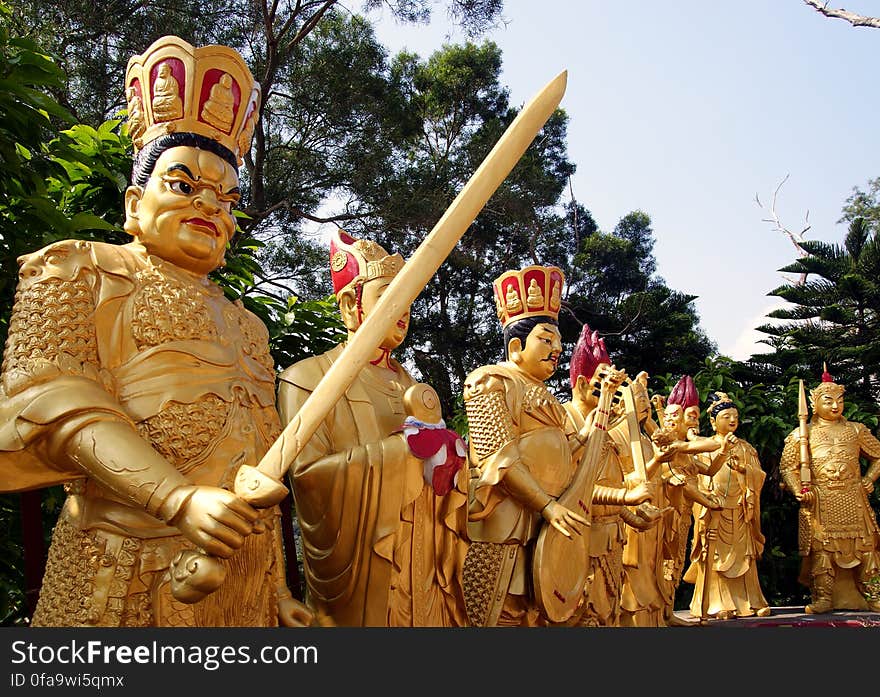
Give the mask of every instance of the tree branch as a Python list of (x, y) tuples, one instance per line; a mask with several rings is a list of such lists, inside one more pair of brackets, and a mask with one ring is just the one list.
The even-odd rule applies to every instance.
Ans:
[(880, 28), (880, 18), (869, 17), (848, 11), (844, 9), (828, 8), (828, 2), (821, 2), (818, 0), (804, 0), (804, 2), (826, 17), (842, 19), (857, 27), (861, 26), (875, 28)]
[[(779, 231), (786, 235), (795, 247), (799, 257), (803, 258), (809, 254), (802, 248), (800, 243), (804, 240), (804, 235), (812, 226), (808, 224), (809, 212), (808, 210), (805, 216), (805, 226), (799, 233), (794, 233), (782, 224), (776, 211), (776, 203), (779, 191), (790, 175), (787, 173), (774, 190), (771, 203), (770, 214), (770, 218), (762, 218), (763, 222), (773, 223), (775, 231)], [(807, 274), (802, 273), (795, 285), (802, 285), (806, 282)], [(755, 198), (756, 202), (759, 207), (764, 208), (756, 192)]]

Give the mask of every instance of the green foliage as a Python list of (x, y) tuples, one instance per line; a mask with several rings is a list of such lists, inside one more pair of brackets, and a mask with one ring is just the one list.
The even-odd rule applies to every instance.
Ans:
[(856, 202), (851, 202), (844, 211), (860, 211), (869, 217), (852, 217), (842, 245), (810, 241), (800, 243), (805, 255), (780, 270), (801, 275), (803, 282), (782, 286), (769, 293), (786, 300), (791, 305), (771, 313), (768, 317), (781, 321), (758, 328), (770, 337), (766, 342), (775, 350), (762, 358), (766, 364), (774, 367), (780, 377), (796, 374), (819, 377), (825, 362), (837, 381), (845, 384), (849, 395), (876, 403), (880, 383), (880, 286), (880, 240), (875, 215), (863, 196)]

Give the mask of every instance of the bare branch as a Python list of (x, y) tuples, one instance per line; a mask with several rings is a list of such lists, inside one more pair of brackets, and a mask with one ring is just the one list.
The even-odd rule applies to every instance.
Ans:
[(830, 8), (827, 7), (828, 2), (821, 2), (818, 0), (804, 0), (804, 2), (826, 17), (842, 19), (857, 27), (861, 26), (875, 28), (880, 28), (880, 18), (869, 17), (848, 11), (844, 9)]
[[(773, 229), (786, 235), (795, 247), (799, 257), (804, 257), (808, 254), (802, 247), (800, 243), (804, 241), (806, 232), (810, 230), (811, 226), (809, 223), (809, 209), (806, 213), (805, 218), (805, 226), (797, 233), (793, 232), (782, 224), (776, 211), (776, 205), (779, 192), (784, 183), (788, 180), (790, 174), (786, 174), (785, 176), (776, 187), (772, 196), (769, 214), (770, 218), (762, 218), (762, 222), (773, 223)], [(803, 285), (806, 281), (807, 273), (801, 273), (795, 285)], [(756, 192), (755, 199), (757, 204), (760, 208), (764, 208), (757, 193)]]

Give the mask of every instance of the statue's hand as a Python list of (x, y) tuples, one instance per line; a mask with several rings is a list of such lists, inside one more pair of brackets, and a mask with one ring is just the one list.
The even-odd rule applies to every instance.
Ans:
[(652, 496), (652, 492), (650, 486), (644, 482), (642, 482), (627, 491), (624, 497), (625, 504), (635, 506), (651, 500)]
[(716, 541), (718, 538), (718, 533), (717, 529), (713, 528), (709, 528), (706, 532), (706, 537), (707, 541)]
[(279, 589), (278, 608), (278, 618), (280, 626), (289, 627), (303, 627), (315, 624), (316, 618), (315, 613), (306, 605), (292, 596), (287, 588)]
[(589, 521), (585, 518), (558, 503), (556, 500), (551, 500), (544, 508), (541, 512), (542, 517), (551, 525), (561, 533), (567, 537), (571, 538), (570, 528), (580, 535), (579, 525), (588, 525)]
[(811, 505), (814, 501), (815, 495), (811, 489), (805, 489), (798, 494), (794, 494), (802, 506)]
[(656, 394), (651, 397), (651, 403), (654, 408), (656, 412), (662, 412), (665, 407), (665, 399), (661, 394)]
[(172, 506), (178, 510), (168, 521), (170, 525), (176, 526), (183, 536), (211, 555), (227, 558), (242, 545), (246, 536), (252, 533), (259, 514), (255, 509), (226, 489), (206, 486), (183, 486), (175, 489), (163, 507)]
[(721, 510), (723, 507), (723, 499), (715, 494), (711, 494), (707, 496), (710, 503), (708, 507), (712, 510)]
[(868, 495), (874, 491), (874, 482), (870, 477), (864, 476), (861, 481), (862, 486)]

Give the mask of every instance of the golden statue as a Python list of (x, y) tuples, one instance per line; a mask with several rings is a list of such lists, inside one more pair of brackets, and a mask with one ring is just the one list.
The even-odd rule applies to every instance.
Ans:
[(180, 86), (172, 71), (171, 66), (168, 62), (164, 62), (159, 65), (157, 75), (152, 85), (152, 101), (153, 119), (157, 122), (163, 122), (178, 119), (183, 116), (183, 104), (180, 94)]
[[(438, 410), (428, 417), (414, 407), (410, 395), (422, 388), (390, 354), (405, 340), (409, 323), (408, 307), (327, 417), (291, 466), (291, 480), (303, 541), (304, 563), (310, 605), (340, 626), (466, 626), (460, 571), (466, 551), (465, 442), (446, 427)], [(405, 263), (399, 254), (390, 255), (378, 244), (337, 231), (332, 239), (330, 255), (331, 275), (341, 315), (351, 339)], [(343, 351), (344, 343), (324, 354), (302, 360), (282, 371), (278, 400), (282, 421), (289, 422)]]
[(676, 494), (669, 479), (664, 477), (662, 464), (676, 454), (676, 448), (656, 449), (649, 435), (659, 429), (651, 417), (651, 402), (648, 395), (648, 375), (642, 370), (630, 384), (633, 404), (629, 427), (625, 431), (622, 424), (612, 429), (611, 436), (625, 476), (630, 477), (643, 466), (652, 496), (651, 508), (646, 509), (646, 503), (633, 511), (637, 516), (636, 523), (627, 526), (622, 562), (624, 575), (621, 593), (619, 626), (642, 627), (666, 627), (674, 603), (675, 585), (667, 571), (668, 546), (678, 537), (670, 501)]
[(127, 107), (127, 118), (129, 134), (136, 147), (141, 147), (142, 143), (141, 137), (146, 129), (144, 118), (142, 100), (135, 86), (131, 85), (126, 89)]
[[(463, 397), (469, 425), (470, 468), (468, 533), (471, 541), (464, 567), (464, 584), (468, 615), (472, 626), (534, 626), (552, 623), (541, 611), (532, 584), (532, 553), (543, 521), (565, 536), (580, 539), (581, 527), (587, 525), (586, 511), (578, 513), (556, 502), (574, 476), (579, 454), (583, 452), (584, 434), (572, 431), (565, 410), (544, 383), (555, 372), (562, 345), (557, 325), (558, 313), (547, 307), (519, 311), (508, 309), (500, 315), (504, 335), (505, 361), (475, 369), (466, 378)], [(565, 282), (561, 270), (555, 267), (531, 266), (521, 270), (504, 272), (493, 284), (495, 297), (522, 296), (530, 278), (538, 277), (545, 288), (548, 281)], [(572, 554), (586, 554), (584, 545), (571, 544)], [(586, 556), (573, 560), (582, 567), (586, 578)], [(582, 593), (583, 580), (576, 592)]]
[[(627, 525), (645, 530), (658, 523), (659, 515), (649, 519), (651, 492), (644, 479), (626, 478), (621, 457), (622, 446), (629, 448), (628, 422), (623, 419), (610, 429), (611, 443), (595, 481), (590, 508), (590, 532), (588, 557), (590, 572), (583, 602), (572, 622), (580, 626), (618, 626), (621, 612), (620, 602), (624, 577), (623, 556)], [(625, 382), (626, 375), (611, 364), (604, 341), (585, 324), (575, 347), (570, 366), (570, 380), (572, 388), (572, 401), (563, 404), (578, 431), (596, 414), (602, 381), (611, 376), (615, 389)], [(649, 503), (637, 509), (642, 517), (629, 507)]]
[(510, 285), (507, 290), (505, 297), (504, 311), (511, 313), (519, 313), (522, 309), (522, 304), (519, 294), (514, 285)]
[[(697, 392), (690, 376), (684, 375), (671, 391), (663, 412), (663, 427), (652, 433), (652, 439), (658, 452), (674, 450), (675, 454), (667, 464), (663, 475), (673, 513), (666, 543), (664, 570), (666, 580), (672, 584), (672, 597), (667, 598), (666, 621), (673, 625), (683, 623), (674, 614), (673, 601), (675, 591), (682, 580), (689, 536), (693, 519), (692, 510), (695, 503), (713, 510), (721, 509), (721, 498), (699, 489), (698, 474), (703, 473), (714, 475), (724, 463), (729, 447), (729, 440), (725, 440), (720, 444), (712, 439), (697, 436), (698, 421), (693, 415), (699, 404)], [(706, 466), (695, 456), (702, 452), (713, 453), (710, 464)]]
[[(733, 617), (766, 616), (771, 612), (761, 589), (757, 571), (757, 562), (764, 548), (764, 537), (761, 532), (760, 509), (760, 496), (765, 477), (755, 449), (747, 442), (733, 435), (739, 424), (739, 412), (726, 393), (716, 392), (709, 395), (708, 415), (719, 446), (726, 440), (730, 441), (726, 464), (712, 476), (700, 475), (700, 489), (722, 498), (722, 508), (714, 512), (697, 503), (694, 513), (696, 522), (692, 545), (691, 564), (682, 580), (695, 586), (689, 612), (695, 617), (725, 619)], [(697, 456), (709, 465), (709, 456), (703, 453)]]
[[(258, 461), (281, 429), (275, 406), (275, 376), (265, 326), (239, 303), (231, 303), (207, 275), (220, 265), (236, 224), (231, 212), (239, 197), (235, 131), (226, 141), (210, 141), (207, 128), (189, 111), (182, 130), (169, 137), (147, 119), (142, 150), (136, 147), (133, 182), (125, 194), (126, 229), (135, 239), (124, 246), (71, 240), (59, 242), (20, 258), (21, 269), (0, 381), (0, 466), (4, 491), (18, 491), (64, 483), (68, 495), (54, 532), (33, 626), (262, 626), (311, 622), (309, 611), (293, 599), (286, 585), (277, 506), (258, 512), (228, 490), (239, 465)], [(213, 46), (207, 55), (176, 37), (163, 37), (129, 62), (125, 85), (144, 78), (156, 62), (173, 56), (194, 71), (202, 60), (222, 67), (249, 89), (256, 84), (242, 58), (232, 49)], [(226, 559), (199, 567), (190, 587), (173, 592), (179, 562), (197, 548)], [(202, 582), (227, 577), (221, 591), (202, 599)]]
[(544, 295), (541, 289), (538, 285), (537, 281), (533, 276), (530, 280), (527, 292), (527, 307), (531, 310), (542, 308), (545, 306)]
[(227, 73), (223, 73), (215, 84), (211, 86), (209, 97), (204, 104), (202, 110), (202, 119), (207, 122), (227, 132), (230, 130), (234, 116), (234, 96), (232, 86), (232, 77)]
[[(799, 581), (810, 587), (811, 601), (805, 608), (808, 614), (818, 614), (840, 609), (880, 611), (880, 603), (875, 592), (871, 594), (870, 584), (880, 582), (880, 532), (875, 514), (867, 498), (880, 474), (880, 443), (862, 423), (848, 421), (844, 416), (844, 387), (836, 383), (825, 368), (820, 384), (811, 391), (812, 417), (809, 421), (802, 381), (799, 414), (800, 425), (785, 440), (779, 468), (785, 484), (800, 503), (799, 548), (802, 559)], [(870, 463), (863, 476), (859, 458), (865, 458)]]

